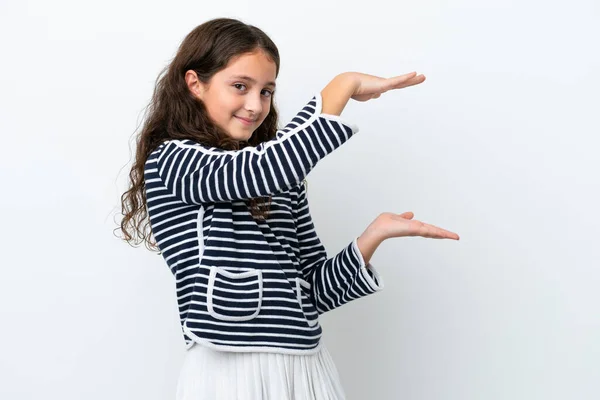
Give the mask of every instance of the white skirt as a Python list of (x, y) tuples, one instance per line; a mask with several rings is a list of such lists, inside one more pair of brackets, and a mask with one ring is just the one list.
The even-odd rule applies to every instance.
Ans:
[(234, 352), (220, 351), (195, 343), (187, 352), (178, 378), (176, 400), (230, 400), (343, 400), (345, 397), (336, 367), (331, 356), (323, 343), (317, 353), (306, 355), (298, 355), (258, 352)]

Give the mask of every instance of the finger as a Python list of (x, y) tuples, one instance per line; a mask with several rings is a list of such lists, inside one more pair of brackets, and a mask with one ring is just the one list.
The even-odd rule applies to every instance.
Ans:
[(411, 72), (411, 73), (393, 77), (389, 78), (386, 79), (386, 85), (390, 88), (394, 88), (399, 85), (401, 85), (415, 78), (417, 73), (415, 72)]
[(409, 78), (413, 76), (416, 76), (417, 74), (417, 72), (415, 71), (414, 71), (398, 76), (399, 77), (405, 77)]
[(430, 238), (445, 238), (458, 240), (459, 238), (458, 234), (455, 233), (430, 224), (424, 224), (422, 228)]
[(419, 84), (425, 81), (426, 77), (423, 75), (419, 75), (406, 80), (401, 80), (397, 81), (395, 85), (391, 88), (394, 89), (399, 89)]
[(414, 213), (410, 212), (405, 212), (401, 214), (398, 215), (401, 217), (407, 219), (412, 219), (414, 217)]
[(452, 239), (459, 240), (459, 236), (455, 233), (446, 230), (433, 225), (414, 220), (415, 228), (415, 235), (427, 238), (448, 239)]

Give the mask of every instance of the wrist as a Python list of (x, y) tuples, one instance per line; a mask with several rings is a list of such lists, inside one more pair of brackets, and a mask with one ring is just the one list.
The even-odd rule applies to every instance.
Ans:
[(374, 244), (379, 245), (386, 239), (382, 233), (383, 232), (374, 225), (376, 224), (371, 223), (365, 230), (361, 235), (360, 237), (362, 237), (369, 242)]
[(339, 116), (354, 93), (357, 88), (358, 82), (352, 74), (353, 73), (342, 73), (333, 78), (331, 82), (321, 91), (322, 103), (322, 109), (320, 113)]
[(369, 228), (367, 228), (357, 239), (357, 245), (366, 265), (369, 264), (371, 258), (378, 247), (382, 243), (384, 239), (375, 231)]
[(338, 79), (344, 85), (348, 88), (351, 97), (360, 85), (360, 81), (357, 76), (355, 72), (344, 72), (337, 75), (334, 79)]

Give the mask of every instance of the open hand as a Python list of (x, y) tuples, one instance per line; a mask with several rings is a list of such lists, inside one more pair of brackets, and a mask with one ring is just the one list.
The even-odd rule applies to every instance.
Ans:
[(351, 98), (358, 101), (366, 101), (372, 99), (378, 98), (381, 94), (394, 89), (399, 89), (419, 84), (425, 81), (425, 76), (413, 72), (398, 76), (389, 78), (384, 78), (356, 72), (347, 72), (343, 74), (350, 76), (349, 77), (354, 81), (356, 86)]
[(459, 240), (458, 234), (446, 230), (417, 220), (413, 220), (414, 215), (411, 211), (400, 214), (395, 214), (387, 212), (378, 216), (368, 229), (373, 230), (380, 237), (385, 240), (389, 238), (411, 236), (419, 236), (427, 238), (444, 239), (450, 239)]

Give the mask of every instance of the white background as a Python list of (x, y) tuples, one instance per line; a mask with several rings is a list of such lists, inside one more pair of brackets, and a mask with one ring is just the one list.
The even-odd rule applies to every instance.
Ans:
[(360, 127), (359, 133), (309, 173), (309, 197), (316, 228), (330, 255), (338, 253), (382, 211), (414, 211), (415, 218), (459, 233), (461, 241), (406, 238), (385, 241), (371, 261), (384, 278), (385, 290), (321, 316), (325, 341), (336, 362), (349, 399), (471, 400), (600, 399), (600, 245), (599, 123), (600, 7), (595, 0), (552, 1), (530, 0), (388, 2), (373, 0), (359, 4), (329, 0), (296, 2), (238, 1), (0, 1), (1, 259), (0, 300), (0, 399), (39, 399), (172, 399), (185, 351), (177, 314), (174, 281), (161, 257), (142, 248), (133, 248), (113, 236), (121, 192), (125, 191), (134, 137), (158, 76), (188, 32), (206, 20), (222, 16), (236, 17), (262, 28), (278, 45), (282, 59), (277, 98), (283, 124), (336, 74), (351, 70), (389, 77), (417, 70), (428, 78), (422, 85), (392, 92), (367, 103), (351, 102), (342, 116)]

